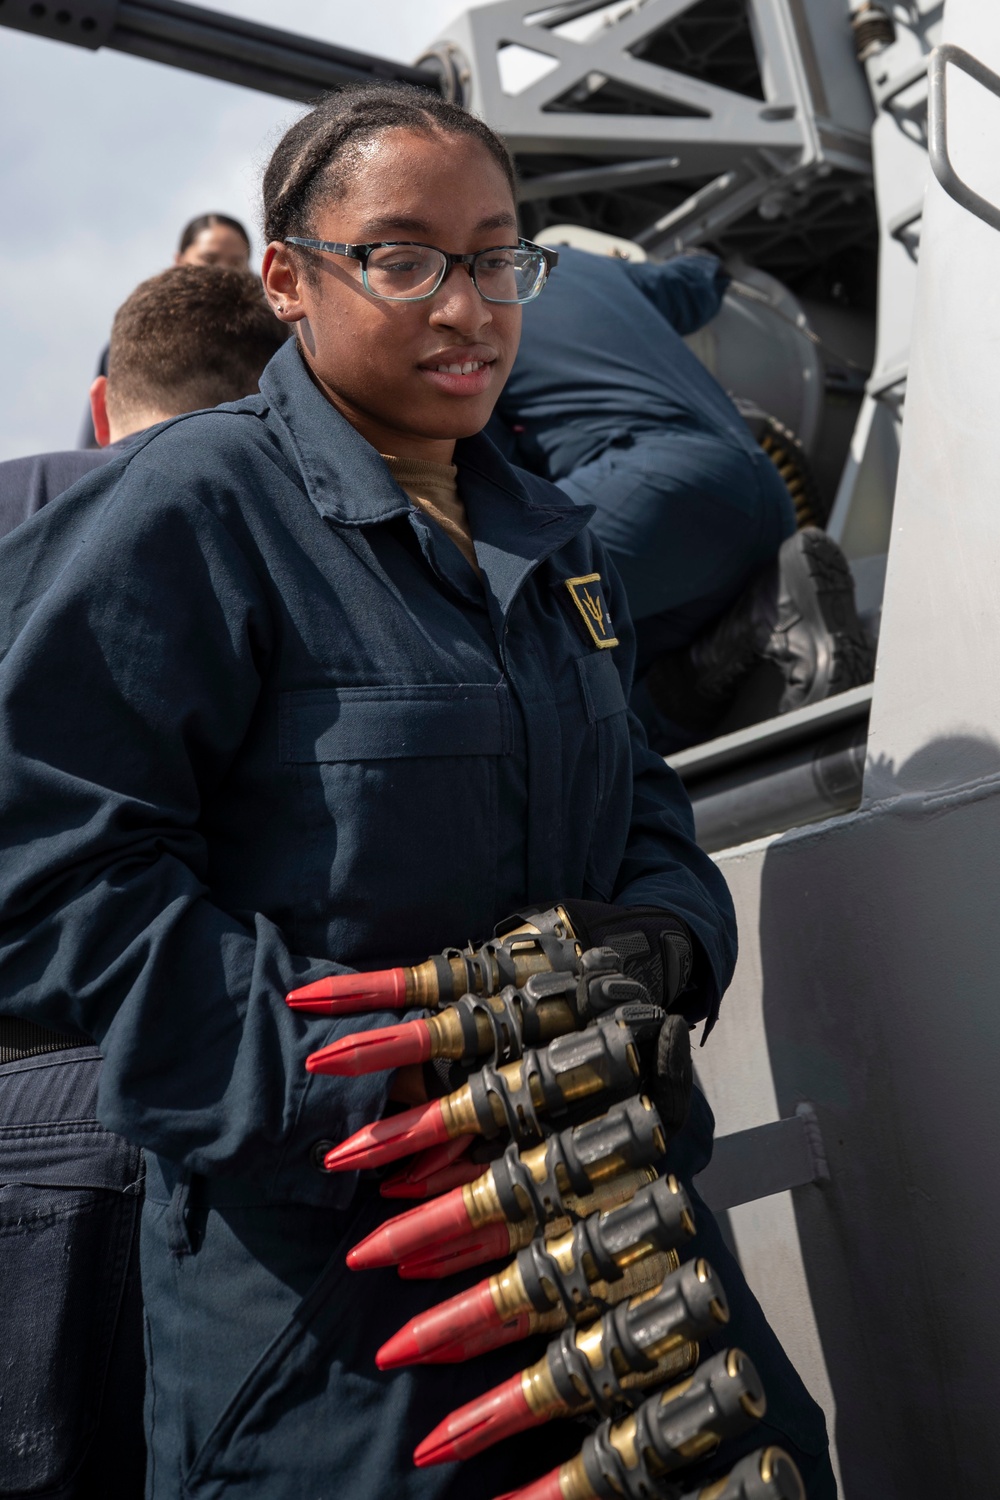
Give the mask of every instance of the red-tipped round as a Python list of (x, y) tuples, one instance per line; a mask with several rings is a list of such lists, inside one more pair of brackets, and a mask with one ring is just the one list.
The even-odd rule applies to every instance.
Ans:
[(369, 1235), (348, 1253), (347, 1262), (351, 1269), (359, 1270), (393, 1265), (421, 1249), (467, 1233), (471, 1225), (462, 1190), (458, 1188), (441, 1197), (391, 1219)]
[(454, 1162), (469, 1150), (473, 1142), (473, 1138), (469, 1136), (457, 1136), (452, 1139), (416, 1155), (402, 1173), (409, 1181), (420, 1180)]
[[(405, 1168), (386, 1179), (380, 1187), (381, 1196), (388, 1198), (423, 1198), (442, 1193), (482, 1175), (489, 1169), (485, 1165), (459, 1161), (469, 1149), (473, 1141), (472, 1136), (458, 1136), (453, 1139), (415, 1155)], [(457, 1164), (462, 1175), (456, 1175), (450, 1180), (446, 1180), (447, 1170)]]
[(385, 1182), (380, 1187), (380, 1195), (387, 1199), (425, 1199), (435, 1197), (463, 1185), (477, 1180), (483, 1174), (482, 1166), (471, 1162), (457, 1162), (434, 1173), (422, 1180), (406, 1182), (401, 1181)]
[(560, 1482), (560, 1469), (556, 1468), (547, 1475), (522, 1489), (497, 1497), (496, 1500), (564, 1500), (563, 1493)]
[(291, 1008), (323, 1015), (351, 1014), (376, 1009), (405, 1009), (407, 1004), (406, 985), (406, 971), (400, 967), (376, 972), (330, 976), (294, 990), (286, 996), (286, 1002)]
[(427, 1061), (431, 1055), (431, 1036), (426, 1021), (419, 1019), (384, 1028), (355, 1033), (309, 1055), (306, 1060), (306, 1071), (337, 1076), (354, 1077)]
[(419, 1467), (461, 1460), (474, 1456), (503, 1438), (544, 1422), (547, 1418), (534, 1415), (524, 1397), (521, 1374), (517, 1374), (479, 1398), (454, 1411), (420, 1443), (414, 1453), (414, 1462)]
[(325, 1155), (324, 1164), (327, 1171), (344, 1171), (378, 1167), (450, 1138), (439, 1099), (365, 1126)]
[(461, 1363), (528, 1337), (531, 1331), (529, 1314), (523, 1314), (498, 1328), (489, 1329), (460, 1340), (441, 1346), (432, 1353), (424, 1356), (417, 1362), (422, 1364)]
[(404, 1279), (438, 1279), (494, 1260), (509, 1257), (511, 1249), (507, 1224), (499, 1223), (485, 1226), (471, 1233), (442, 1245), (433, 1245), (400, 1261), (397, 1273)]
[(375, 1361), (379, 1369), (388, 1369), (419, 1362), (444, 1346), (456, 1344), (467, 1337), (489, 1329), (503, 1327), (495, 1307), (488, 1278), (471, 1289), (451, 1298), (411, 1320), (378, 1350)]

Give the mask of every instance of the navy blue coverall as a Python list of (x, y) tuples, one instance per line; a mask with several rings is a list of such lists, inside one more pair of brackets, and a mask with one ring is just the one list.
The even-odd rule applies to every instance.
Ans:
[(497, 410), (507, 427), (524, 429), (517, 439), (527, 458), (578, 503), (596, 506), (590, 526), (604, 543), (622, 579), (637, 635), (637, 682), (659, 653), (688, 644), (701, 629), (724, 611), (795, 529), (794, 506), (780, 475), (754, 439), (732, 401), (682, 340), (717, 314), (729, 279), (714, 256), (683, 256), (664, 263), (635, 263), (561, 247), (558, 269), (546, 285), (545, 294), (525, 307), (520, 349)]
[[(488, 1497), (541, 1471), (580, 1443), (572, 1424), (506, 1444), (461, 1468), (413, 1469), (412, 1446), (451, 1409), (526, 1363), (517, 1345), (472, 1365), (377, 1372), (374, 1351), (406, 1318), (478, 1277), (438, 1285), (346, 1270), (344, 1252), (387, 1214), (373, 1182), (319, 1171), (316, 1153), (384, 1112), (389, 1079), (336, 1080), (304, 1072), (308, 1052), (389, 1016), (330, 1021), (289, 1011), (285, 991), (326, 973), (415, 961), (448, 944), (486, 934), (504, 914), (568, 895), (670, 909), (687, 921), (698, 943), (706, 1012), (714, 1013), (736, 957), (732, 905), (718, 868), (695, 845), (686, 797), (626, 710), (634, 643), (620, 588), (581, 511), (545, 481), (512, 470), (482, 436), (459, 442), (455, 457), (484, 583), (450, 540), (397, 487), (380, 457), (319, 393), (291, 344), (264, 371), (260, 396), (162, 425), (0, 543), (0, 912), (1, 1008), (85, 1031), (103, 1051), (99, 1118), (146, 1149), (149, 1166), (141, 1255), (147, 1331), (149, 1496), (278, 1500)], [(823, 1420), (785, 1361), (774, 1384), (794, 1434), (822, 1453)], [(601, 591), (620, 645), (598, 646), (566, 581), (586, 578)], [(762, 1315), (740, 1288), (747, 1310), (745, 1345), (753, 1356)]]

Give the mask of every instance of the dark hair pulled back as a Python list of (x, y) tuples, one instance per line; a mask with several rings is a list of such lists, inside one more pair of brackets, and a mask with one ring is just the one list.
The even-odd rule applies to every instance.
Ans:
[(248, 232), (238, 220), (228, 215), (217, 213), (206, 213), (193, 218), (183, 229), (178, 247), (178, 254), (183, 254), (203, 231), (216, 227), (222, 227), (230, 229), (237, 233), (246, 244), (248, 252), (252, 249)]
[(503, 140), (480, 119), (432, 92), (403, 84), (353, 84), (323, 98), (288, 130), (273, 153), (262, 180), (264, 241), (280, 241), (293, 234), (309, 235), (313, 210), (321, 199), (338, 196), (345, 188), (350, 172), (338, 173), (336, 168), (350, 146), (390, 129), (409, 129), (426, 133), (436, 129), (452, 135), (463, 135), (479, 141), (500, 166), (516, 197), (516, 179), (512, 160)]

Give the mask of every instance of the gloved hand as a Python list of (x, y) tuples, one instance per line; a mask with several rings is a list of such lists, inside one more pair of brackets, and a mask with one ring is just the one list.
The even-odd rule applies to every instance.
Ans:
[(583, 947), (608, 947), (619, 955), (623, 973), (644, 985), (652, 1002), (669, 1010), (691, 984), (694, 967), (694, 948), (690, 932), (685, 923), (666, 910), (651, 908), (631, 908), (580, 900), (564, 900), (562, 904)]
[(659, 1034), (651, 1074), (647, 1081), (648, 1092), (659, 1113), (668, 1146), (683, 1127), (687, 1119), (693, 1090), (693, 1072), (688, 1024), (682, 1016), (668, 1013)]

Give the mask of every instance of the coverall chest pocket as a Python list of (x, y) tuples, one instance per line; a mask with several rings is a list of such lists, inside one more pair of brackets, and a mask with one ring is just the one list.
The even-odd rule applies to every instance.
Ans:
[(625, 847), (631, 816), (632, 794), (631, 748), (626, 700), (619, 675), (610, 650), (597, 650), (577, 659), (576, 663), (587, 720), (592, 729), (594, 752), (594, 815), (586, 865), (586, 885), (601, 899), (610, 900)]
[(505, 683), (364, 686), (286, 693), (282, 706), (281, 756), (298, 778), (309, 829), (308, 890), (302, 889), (298, 917), (299, 939), (337, 953), (344, 932), (372, 952), (387, 951), (385, 932), (378, 932), (378, 921), (394, 924), (390, 947), (407, 946), (411, 916), (414, 933), (425, 932), (430, 912), (464, 937), (494, 905), (497, 844), (497, 758), (511, 749), (510, 706)]

